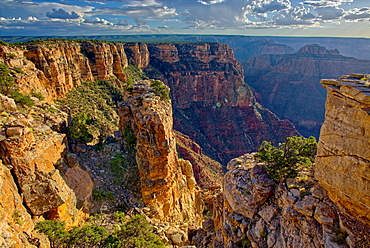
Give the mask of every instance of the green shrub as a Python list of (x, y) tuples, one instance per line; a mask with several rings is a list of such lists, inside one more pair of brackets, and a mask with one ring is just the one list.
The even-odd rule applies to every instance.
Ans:
[(0, 45), (8, 46), (8, 43), (7, 43), (2, 40), (0, 40)]
[(143, 79), (147, 79), (147, 76), (136, 66), (132, 64), (129, 64), (125, 69), (124, 67), (123, 72), (127, 74), (128, 78), (130, 78), (134, 81), (138, 81)]
[(0, 93), (5, 95), (8, 96), (15, 90), (14, 78), (9, 75), (11, 71), (10, 70), (7, 64), (1, 63), (0, 64)]
[(18, 91), (18, 89), (14, 90), (16, 91), (11, 92), (11, 96), (14, 100), (15, 102), (20, 104), (24, 106), (31, 107), (36, 103), (30, 98), (32, 97), (25, 95), (24, 95)]
[(164, 248), (165, 246), (159, 237), (154, 233), (152, 228), (144, 216), (140, 215), (133, 216), (127, 222), (124, 212), (116, 212), (113, 216), (114, 220), (122, 222), (119, 228), (108, 231), (105, 227), (101, 226), (103, 222), (109, 220), (104, 218), (112, 218), (107, 215), (103, 216), (99, 215), (98, 219), (100, 224), (86, 224), (78, 227), (74, 227), (68, 231), (65, 230), (65, 223), (61, 221), (57, 221), (47, 220), (36, 223), (35, 227), (40, 233), (44, 233), (49, 239), (51, 243), (51, 247), (59, 248), (64, 247), (74, 248), (93, 247), (129, 248), (131, 247), (144, 248)]
[(41, 233), (45, 234), (49, 239), (52, 245), (52, 247), (61, 247), (65, 245), (67, 240), (66, 237), (67, 237), (67, 233), (65, 229), (65, 223), (61, 221), (58, 221), (47, 220), (36, 223), (35, 228), (37, 230)]
[(94, 121), (93, 120), (90, 114), (86, 113), (79, 113), (73, 117), (71, 126), (68, 128), (67, 133), (68, 137), (78, 140), (81, 142), (85, 143), (89, 142), (93, 140), (93, 136), (89, 133), (87, 126), (87, 125), (92, 123)]
[(113, 157), (110, 161), (110, 168), (115, 182), (121, 184), (123, 181), (124, 170), (125, 170), (127, 166), (125, 158), (120, 154), (114, 158)]
[(13, 72), (14, 70), (16, 74), (23, 74), (24, 73), (22, 69), (18, 67), (13, 67), (12, 70), (13, 68)]
[(35, 97), (39, 99), (41, 101), (45, 100), (45, 97), (41, 94), (43, 93), (37, 92), (36, 92), (33, 90), (31, 90), (31, 96)]
[(108, 233), (104, 227), (95, 225), (96, 224), (88, 224), (90, 225), (85, 225), (81, 227), (74, 227), (70, 230), (68, 232), (68, 247), (94, 247), (98, 246), (103, 243), (104, 240), (108, 237)]
[(95, 200), (99, 201), (105, 198), (106, 196), (106, 192), (104, 191), (94, 189), (92, 193), (93, 196)]
[(40, 232), (45, 234), (49, 239), (51, 243), (52, 247), (72, 247), (76, 248), (85, 247), (100, 247), (108, 236), (108, 233), (104, 227), (93, 224), (84, 225), (80, 227), (74, 227), (67, 232), (65, 229), (65, 223), (61, 221), (46, 220), (36, 223), (35, 228)]
[(132, 91), (133, 87), (133, 80), (130, 76), (127, 80), (126, 85), (126, 90), (128, 91)]
[(163, 84), (164, 83), (158, 80), (155, 80), (155, 81), (151, 83), (151, 87), (153, 88), (154, 92), (155, 95), (159, 96), (161, 100), (166, 101), (170, 99), (168, 88)]
[[(120, 89), (113, 85), (113, 83), (109, 81), (97, 81), (95, 82), (84, 82), (73, 90), (67, 93), (66, 98), (58, 100), (58, 104), (62, 107), (67, 106), (70, 110), (72, 119), (76, 119), (76, 116), (83, 114), (89, 115), (93, 121), (84, 124), (71, 122), (69, 127), (70, 131), (67, 135), (71, 135), (76, 138), (80, 137), (87, 142), (98, 142), (102, 143), (105, 142), (106, 138), (112, 135), (114, 131), (118, 129), (118, 117), (116, 113), (117, 103), (122, 101), (123, 89)], [(79, 135), (81, 128), (82, 130), (82, 135)]]
[(165, 247), (159, 236), (153, 233), (153, 230), (144, 216), (140, 215), (134, 216), (127, 222), (122, 225), (120, 230), (117, 231), (113, 234), (111, 239), (113, 242), (120, 243), (121, 246), (116, 247), (135, 248), (133, 247), (140, 248), (145, 248), (149, 247), (154, 248), (158, 248)]
[(6, 53), (6, 56), (12, 59), (16, 57), (16, 55), (12, 53)]
[(133, 130), (130, 126), (126, 126), (124, 129), (124, 136), (126, 143), (127, 147), (130, 149), (135, 149), (137, 140)]
[(250, 240), (246, 237), (243, 237), (243, 238), (236, 242), (236, 246), (239, 248), (248, 248), (252, 247)]
[(298, 136), (295, 136), (286, 138), (286, 143), (281, 143), (278, 147), (274, 147), (271, 142), (264, 141), (259, 149), (259, 152), (254, 156), (258, 159), (266, 163), (266, 170), (275, 181), (278, 182), (287, 178), (294, 178), (298, 175), (299, 169), (311, 167), (313, 166), (314, 159), (317, 150), (317, 146), (316, 139), (312, 136), (306, 139)]
[(116, 211), (114, 214), (114, 220), (118, 222), (124, 222), (126, 220), (126, 216), (124, 212), (120, 211)]

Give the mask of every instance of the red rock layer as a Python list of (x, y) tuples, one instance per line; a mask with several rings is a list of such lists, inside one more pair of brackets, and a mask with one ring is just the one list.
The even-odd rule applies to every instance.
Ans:
[(244, 81), (242, 66), (233, 58), (233, 52), (228, 46), (217, 43), (191, 43), (187, 44), (149, 44), (150, 58), (149, 66), (145, 69), (150, 76), (163, 80), (171, 89), (171, 95), (174, 107), (174, 128), (189, 136), (201, 146), (204, 152), (212, 158), (224, 164), (235, 157), (258, 148), (262, 141), (269, 140), (277, 143), (283, 141), (285, 137), (298, 134), (293, 125), (286, 121), (281, 121), (272, 113), (256, 104), (255, 99), (250, 88)]

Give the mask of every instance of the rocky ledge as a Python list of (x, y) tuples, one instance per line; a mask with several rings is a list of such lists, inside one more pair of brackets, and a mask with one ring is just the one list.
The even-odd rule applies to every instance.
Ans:
[(229, 162), (228, 167), (229, 171), (225, 175), (223, 193), (218, 196), (213, 213), (213, 220), (209, 219), (204, 222), (204, 231), (199, 233), (195, 238), (198, 242), (196, 247), (274, 247), (278, 248), (287, 247), (368, 247), (370, 238), (369, 226), (362, 223), (351, 216), (341, 211), (339, 207), (330, 200), (325, 190), (318, 185), (313, 179), (305, 180), (288, 179), (278, 184), (273, 181), (265, 171), (263, 166), (254, 160), (253, 154), (247, 154)]
[(322, 127), (321, 132), (316, 162), (315, 175), (321, 184), (328, 192), (331, 199), (346, 210), (359, 218), (364, 222), (370, 224), (370, 151), (370, 85), (369, 75), (357, 74), (351, 74), (347, 76), (342, 76), (339, 80), (329, 79), (321, 80), (323, 87), (327, 89), (327, 95), (325, 121)]

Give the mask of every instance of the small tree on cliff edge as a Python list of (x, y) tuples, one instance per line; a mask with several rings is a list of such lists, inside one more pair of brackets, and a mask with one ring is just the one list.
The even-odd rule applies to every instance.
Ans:
[(312, 167), (313, 165), (317, 150), (317, 143), (315, 137), (304, 138), (296, 136), (286, 138), (286, 143), (279, 143), (278, 147), (274, 147), (271, 142), (265, 141), (262, 144), (259, 149), (259, 152), (254, 156), (259, 160), (266, 163), (266, 170), (275, 181), (278, 182), (287, 178), (295, 178), (298, 174), (299, 170)]

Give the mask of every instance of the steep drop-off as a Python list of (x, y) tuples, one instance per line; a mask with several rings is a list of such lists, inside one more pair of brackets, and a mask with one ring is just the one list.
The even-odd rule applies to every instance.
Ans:
[(163, 80), (171, 89), (171, 96), (174, 108), (174, 128), (194, 139), (202, 148), (206, 154), (224, 164), (232, 158), (257, 149), (263, 140), (269, 140), (275, 143), (283, 141), (285, 137), (297, 134), (296, 130), (290, 122), (278, 119), (273, 113), (257, 104), (249, 86), (244, 82), (243, 73), (240, 63), (234, 59), (232, 50), (228, 46), (217, 43), (208, 43), (190, 44), (148, 44), (150, 59), (149, 65), (145, 70), (149, 76)]
[(33, 90), (41, 93), (50, 100), (60, 97), (64, 97), (67, 92), (82, 81), (101, 80), (112, 80), (120, 87), (124, 87), (127, 77), (124, 68), (131, 64), (144, 69), (149, 77), (163, 80), (171, 89), (174, 111), (174, 128), (189, 136), (201, 146), (205, 154), (224, 164), (234, 157), (257, 149), (263, 140), (267, 140), (277, 143), (283, 141), (285, 137), (297, 134), (296, 130), (290, 122), (278, 119), (273, 113), (257, 104), (249, 87), (244, 81), (242, 68), (239, 62), (234, 59), (232, 50), (228, 46), (217, 43), (157, 44), (93, 42), (89, 41), (79, 42), (65, 40), (63, 41), (46, 41), (40, 44), (25, 44), (18, 48), (2, 46), (0, 52), (6, 62), (12, 67), (19, 67), (25, 73), (16, 75), (16, 82), (23, 92), (27, 93)]
[(252, 58), (243, 63), (245, 74), (246, 82), (255, 90), (257, 98), (262, 104), (262, 105), (275, 113), (281, 118), (290, 120), (297, 128), (302, 135), (319, 137), (320, 128), (324, 120), (325, 91), (319, 83), (320, 79), (325, 78), (336, 78), (341, 75), (353, 72), (359, 72), (368, 71), (370, 67), (370, 61), (341, 56), (337, 50), (330, 50), (318, 45), (307, 45), (294, 54), (277, 55), (265, 54)]
[(223, 193), (218, 196), (214, 207), (212, 219), (205, 220), (203, 224), (204, 229), (194, 237), (197, 247), (223, 247), (227, 248), (236, 247), (269, 247), (282, 248), (321, 247), (325, 248), (366, 247), (370, 246), (370, 232), (369, 226), (359, 221), (358, 216), (344, 213), (336, 204), (332, 202), (325, 190), (318, 185), (314, 180), (303, 181), (296, 179), (287, 179), (278, 183), (274, 182), (266, 172), (264, 167), (254, 159), (253, 154), (247, 154), (229, 161), (223, 183)]
[(135, 83), (129, 97), (119, 105), (120, 126), (120, 130), (123, 134), (127, 132), (128, 128), (132, 129), (136, 138), (136, 161), (139, 169), (141, 186), (141, 193), (145, 205), (151, 208), (151, 215), (155, 218), (169, 221), (173, 223), (180, 224), (186, 220), (195, 225), (199, 225), (202, 218), (202, 206), (191, 163), (188, 161), (178, 158), (176, 147), (176, 138), (172, 126), (172, 110), (171, 101), (162, 99), (154, 93), (150, 85), (156, 81), (152, 80), (147, 80)]
[(332, 200), (365, 222), (370, 224), (370, 153), (369, 133), (370, 123), (369, 113), (370, 103), (370, 94), (369, 81), (362, 80), (366, 75), (351, 74), (350, 76), (343, 76), (338, 80), (322, 80), (321, 82), (327, 91), (325, 122), (322, 127), (320, 137), (316, 162), (316, 177), (324, 188), (327, 189)]

